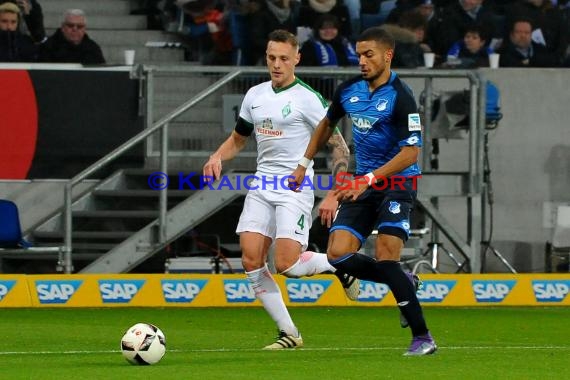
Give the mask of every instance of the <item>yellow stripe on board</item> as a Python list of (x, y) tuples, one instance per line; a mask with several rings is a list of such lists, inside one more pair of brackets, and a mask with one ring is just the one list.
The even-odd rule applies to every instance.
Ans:
[[(260, 306), (251, 287), (243, 274), (227, 275), (183, 274), (77, 275), (0, 275), (0, 308), (17, 307), (189, 307), (229, 307)], [(570, 306), (570, 274), (462, 274), (422, 274), (423, 288), (418, 291), (418, 297), (424, 306)], [(359, 301), (349, 301), (335, 276), (323, 275), (300, 279), (290, 279), (277, 275), (276, 280), (281, 289), (287, 305), (307, 307), (314, 306), (361, 306), (365, 307), (392, 306), (396, 303), (386, 285), (362, 281)]]

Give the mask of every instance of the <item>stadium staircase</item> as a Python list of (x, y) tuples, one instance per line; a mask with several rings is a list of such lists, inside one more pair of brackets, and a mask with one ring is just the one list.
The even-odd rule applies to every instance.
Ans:
[[(125, 169), (116, 172), (77, 199), (73, 205), (73, 262), (76, 271), (87, 273), (106, 273), (129, 272), (154, 255), (159, 262), (152, 269), (152, 262), (140, 271), (164, 270), (164, 259), (169, 255), (186, 255), (213, 254), (197, 248), (192, 243), (195, 238), (200, 239), (200, 231), (215, 231), (226, 253), (236, 247), (237, 240), (234, 231), (245, 191), (223, 191), (193, 190), (199, 186), (198, 176), (192, 176), (189, 182), (179, 181), (178, 172), (171, 172), (168, 194), (166, 240), (162, 243), (158, 243), (159, 191), (151, 189), (148, 183), (151, 170), (141, 169)], [(62, 212), (58, 212), (33, 231), (30, 238), (37, 245), (41, 246), (62, 244), (64, 237), (63, 223), (64, 217)], [(184, 236), (188, 239), (184, 242), (171, 246), (171, 243)], [(55, 255), (50, 256), (38, 255), (37, 259), (50, 259), (54, 263)], [(163, 254), (155, 256), (159, 252)]]

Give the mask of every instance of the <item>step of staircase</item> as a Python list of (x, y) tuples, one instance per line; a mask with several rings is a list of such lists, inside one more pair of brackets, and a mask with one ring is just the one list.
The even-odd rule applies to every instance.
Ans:
[(150, 64), (173, 63), (177, 63), (184, 60), (184, 50), (180, 48), (176, 49), (158, 48), (151, 48), (143, 46), (123, 45), (119, 46), (111, 45), (103, 45), (101, 46), (105, 59), (108, 64), (116, 64), (120, 65), (124, 64), (124, 50), (135, 50), (135, 64)]
[[(93, 195), (100, 197), (119, 198), (134, 198), (138, 199), (149, 198), (154, 198), (158, 199), (159, 195), (159, 191), (155, 190), (138, 190), (128, 189), (126, 190), (97, 190), (93, 191)], [(190, 190), (172, 190), (168, 189), (168, 196), (171, 197), (186, 198), (194, 193)]]
[(158, 217), (158, 211), (131, 210), (83, 210), (81, 211), (73, 211), (73, 218), (102, 218), (109, 219), (118, 218), (122, 219), (124, 218), (128, 219), (132, 218), (139, 219), (152, 219)]
[[(96, 30), (143, 30), (147, 29), (147, 16), (143, 15), (121, 15), (114, 14), (92, 15), (87, 14), (87, 26), (86, 28), (87, 34), (91, 36), (92, 32)], [(46, 29), (54, 30), (60, 27), (63, 19), (63, 12), (61, 13), (50, 13), (44, 14), (44, 25)]]
[(49, 0), (46, 1), (40, 1), (44, 15), (58, 14), (62, 17), (65, 10), (72, 8), (83, 10), (86, 14), (88, 22), (96, 15), (104, 15), (108, 16), (117, 15), (128, 15), (131, 10), (130, 0)]
[[(135, 231), (74, 231), (72, 235), (73, 240), (80, 239), (89, 239), (112, 240), (123, 240), (131, 236)], [(64, 235), (63, 231), (38, 231), (34, 233), (34, 237), (38, 239), (53, 240), (58, 240), (63, 241)]]

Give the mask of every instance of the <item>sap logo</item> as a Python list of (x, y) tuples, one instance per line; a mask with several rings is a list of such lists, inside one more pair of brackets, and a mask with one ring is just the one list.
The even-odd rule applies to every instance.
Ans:
[(316, 302), (332, 283), (332, 280), (312, 280), (290, 279), (286, 279), (286, 287), (288, 292), (289, 298), (291, 302), (310, 303)]
[(162, 280), (161, 283), (164, 298), (166, 302), (192, 302), (197, 295), (201, 292), (208, 280)]
[(383, 300), (386, 295), (390, 290), (388, 286), (384, 284), (382, 284), (366, 281), (361, 281), (360, 286), (360, 293), (358, 297), (358, 301), (365, 302), (379, 302)]
[(502, 302), (505, 298), (511, 291), (517, 282), (514, 280), (492, 281), (494, 280), (483, 280), (481, 281), (472, 281), (472, 288), (477, 302)]
[(75, 293), (82, 284), (83, 280), (62, 280), (60, 281), (36, 281), (35, 284), (39, 300), (41, 304), (65, 304)]
[(356, 131), (364, 134), (368, 133), (372, 126), (378, 119), (376, 118), (371, 118), (363, 116), (357, 115), (350, 115), (351, 118)]
[(10, 291), (13, 287), (16, 282), (15, 280), (6, 280), (4, 281), (0, 281), (0, 300), (1, 302), (4, 298)]
[(369, 120), (361, 118), (354, 118), (353, 121), (356, 127), (359, 129), (365, 130), (371, 128), (371, 124)]
[(103, 303), (129, 303), (132, 299), (139, 291), (145, 283), (145, 280), (99, 280), (99, 290)]
[(532, 286), (535, 296), (537, 302), (562, 302), (570, 291), (570, 280), (532, 280)]
[(226, 297), (227, 302), (232, 303), (253, 303), (256, 299), (255, 294), (248, 280), (224, 280), (224, 289)]
[(418, 290), (417, 294), (418, 298), (421, 302), (427, 302), (438, 303), (443, 301), (453, 288), (457, 282), (454, 280), (441, 280), (439, 281), (423, 281), (423, 285), (422, 289)]

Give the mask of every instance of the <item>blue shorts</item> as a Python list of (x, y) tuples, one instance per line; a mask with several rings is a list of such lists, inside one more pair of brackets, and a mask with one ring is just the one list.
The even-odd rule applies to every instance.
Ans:
[(410, 231), (410, 215), (416, 199), (417, 192), (413, 187), (411, 178), (402, 183), (402, 189), (398, 186), (384, 190), (376, 190), (370, 186), (356, 201), (346, 201), (341, 203), (330, 231), (339, 230), (347, 230), (357, 237), (362, 245), (373, 230), (377, 229), (379, 233), (400, 237), (404, 242), (408, 239)]

